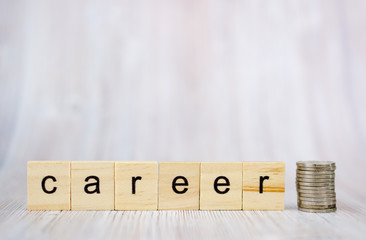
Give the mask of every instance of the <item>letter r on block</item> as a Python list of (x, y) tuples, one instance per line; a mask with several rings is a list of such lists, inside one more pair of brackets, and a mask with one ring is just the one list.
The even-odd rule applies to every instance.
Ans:
[(285, 177), (285, 162), (243, 162), (243, 210), (283, 210), (284, 208)]

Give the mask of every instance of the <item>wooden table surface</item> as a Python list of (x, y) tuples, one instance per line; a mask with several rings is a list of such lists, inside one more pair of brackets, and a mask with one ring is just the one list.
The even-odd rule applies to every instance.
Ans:
[[(98, 238), (165, 239), (177, 238), (188, 239), (240, 239), (245, 238), (270, 239), (364, 239), (366, 232), (366, 189), (363, 185), (366, 162), (366, 1), (311, 1), (307, 0), (287, 1), (196, 1), (174, 0), (144, 1), (81, 1), (0, 0), (0, 239), (94, 239)], [(278, 212), (252, 211), (177, 211), (127, 212), (123, 211), (93, 212), (27, 212), (26, 207), (26, 162), (32, 160), (97, 160), (180, 161), (286, 161), (286, 210)], [(337, 162), (336, 185), (338, 212), (329, 214), (310, 214), (296, 210), (295, 173), (295, 161), (313, 159)]]

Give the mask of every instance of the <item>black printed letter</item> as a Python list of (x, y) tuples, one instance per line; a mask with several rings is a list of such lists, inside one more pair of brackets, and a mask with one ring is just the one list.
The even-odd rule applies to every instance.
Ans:
[(136, 182), (137, 180), (141, 180), (143, 178), (140, 176), (136, 176), (138, 177), (132, 177), (132, 194), (135, 194), (136, 192)]
[[(178, 176), (174, 178), (172, 182), (172, 188), (175, 193), (179, 194), (183, 194), (188, 191), (188, 188), (184, 188), (183, 190), (179, 191), (176, 189), (176, 186), (188, 186), (188, 181), (185, 177), (181, 176)], [(181, 179), (185, 182), (183, 183), (176, 183), (178, 179)]]
[[(229, 179), (224, 176), (220, 176), (216, 178), (214, 182), (214, 188), (217, 193), (222, 194), (227, 194), (225, 193), (229, 192), (230, 188), (226, 188), (224, 191), (220, 191), (218, 188), (218, 186), (230, 186), (230, 182)], [(219, 179), (220, 181), (221, 179), (225, 180), (225, 183), (218, 183)]]
[(263, 192), (263, 182), (264, 180), (268, 180), (269, 178), (269, 176), (260, 176), (260, 179), (259, 192), (261, 195)]
[(57, 188), (58, 187), (53, 187), (53, 189), (49, 191), (49, 190), (46, 189), (45, 184), (45, 183), (47, 179), (51, 179), (54, 182), (56, 182), (56, 178), (53, 176), (47, 175), (49, 176), (44, 177), (42, 180), (41, 187), (42, 185), (42, 189), (45, 193), (49, 194), (53, 194), (52, 193), (56, 192)]
[[(97, 182), (94, 183), (90, 183), (85, 185), (84, 190), (86, 193), (91, 194), (95, 193), (99, 194), (100, 193), (99, 184), (99, 178), (96, 176), (88, 176), (85, 180), (85, 182), (87, 182), (91, 179), (93, 179)], [(91, 191), (88, 188), (92, 186), (95, 186), (95, 189)]]

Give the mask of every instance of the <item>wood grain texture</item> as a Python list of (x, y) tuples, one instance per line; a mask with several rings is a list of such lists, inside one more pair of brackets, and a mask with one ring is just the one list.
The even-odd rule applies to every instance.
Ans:
[[(200, 210), (240, 210), (242, 207), (242, 176), (243, 166), (241, 162), (202, 162), (201, 165), (201, 173), (200, 196)], [(221, 186), (217, 186), (217, 192), (214, 187), (216, 181), (217, 184), (215, 185), (226, 184)]]
[[(157, 210), (158, 202), (158, 162), (115, 162), (115, 210)], [(138, 180), (133, 180), (138, 178)]]
[[(186, 1), (182, 0), (138, 1), (81, 1), (0, 0), (0, 239), (89, 239), (93, 238), (168, 239), (295, 239), (363, 239), (366, 234), (366, 190), (362, 186), (366, 164), (366, 66), (366, 1), (311, 1), (307, 0), (266, 2), (253, 0), (233, 1)], [(27, 212), (26, 207), (27, 160), (73, 160), (78, 160), (197, 161), (286, 161), (286, 181), (285, 208), (284, 212), (240, 211), (221, 211), (113, 212)], [(338, 211), (333, 214), (309, 214), (296, 211), (295, 176), (296, 161), (300, 160), (331, 160), (337, 162), (336, 185)]]
[(79, 162), (71, 161), (71, 210), (114, 210), (114, 199), (115, 162), (111, 161), (85, 161)]
[[(159, 197), (158, 210), (198, 210), (200, 206), (200, 162), (160, 162), (159, 165), (159, 192), (158, 190)], [(175, 191), (172, 189), (174, 184)]]
[[(242, 187), (243, 195), (243, 210), (284, 210), (285, 182), (285, 162), (243, 162), (243, 183)], [(262, 194), (260, 191), (260, 177), (269, 177), (263, 180), (262, 187)]]
[[(27, 210), (70, 210), (70, 162), (64, 161), (65, 162), (57, 161), (32, 161), (27, 163)], [(42, 183), (45, 178), (47, 179), (42, 187)], [(48, 193), (41, 189), (44, 187)], [(52, 177), (52, 179), (46, 178), (48, 177)]]

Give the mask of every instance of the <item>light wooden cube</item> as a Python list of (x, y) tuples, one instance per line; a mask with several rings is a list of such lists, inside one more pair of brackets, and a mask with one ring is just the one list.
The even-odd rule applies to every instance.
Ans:
[(88, 161), (80, 162), (76, 161), (71, 163), (71, 210), (114, 210), (114, 170), (115, 163), (111, 161)]
[(201, 176), (200, 199), (200, 210), (240, 210), (242, 207), (242, 162), (201, 162)]
[(157, 210), (158, 188), (158, 166), (157, 162), (115, 162), (115, 210)]
[(158, 210), (170, 210), (191, 209), (195, 210), (199, 209), (199, 202), (200, 162), (159, 162), (159, 201)]
[(285, 162), (243, 162), (243, 210), (284, 210), (284, 203), (285, 181)]
[(27, 163), (27, 189), (28, 193), (27, 206), (28, 210), (70, 210), (70, 162), (48, 161), (33, 161)]

